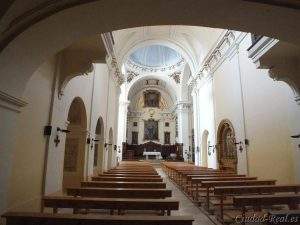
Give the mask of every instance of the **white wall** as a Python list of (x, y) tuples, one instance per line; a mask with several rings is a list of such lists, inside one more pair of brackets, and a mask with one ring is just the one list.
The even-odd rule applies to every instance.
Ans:
[[(295, 103), (293, 99), (293, 94), (288, 85), (282, 82), (273, 81), (268, 75), (268, 71), (256, 69), (255, 65), (248, 57), (247, 49), (251, 44), (250, 35), (247, 35), (237, 48), (233, 47), (226, 57), (225, 60), (218, 65), (212, 75), (212, 82), (207, 82), (201, 86), (196, 87), (196, 92), (198, 97), (194, 97), (198, 102), (200, 111), (197, 117), (198, 123), (198, 139), (202, 137), (203, 131), (206, 129), (209, 133), (209, 138), (212, 145), (217, 142), (217, 130), (218, 126), (223, 119), (229, 119), (234, 126), (237, 142), (242, 141), (247, 138), (251, 144), (247, 147), (243, 144), (244, 152), (238, 151), (238, 169), (239, 173), (248, 173), (252, 176), (256, 176), (262, 179), (277, 179), (279, 183), (290, 183), (299, 180), (299, 140), (293, 140), (289, 137), (299, 133), (300, 128), (300, 106)], [(209, 157), (209, 167), (216, 167), (216, 155)], [(195, 141), (199, 146), (199, 141)]]
[[(12, 139), (10, 144), (11, 152), (1, 152), (1, 160), (5, 159), (7, 163), (1, 163), (1, 169), (7, 170), (5, 174), (1, 174), (0, 205), (1, 212), (6, 209), (15, 210), (37, 211), (40, 209), (41, 197), (43, 194), (43, 186), (45, 159), (47, 158), (45, 185), (45, 194), (60, 192), (62, 188), (64, 155), (65, 143), (65, 134), (56, 132), (57, 127), (65, 129), (67, 125), (68, 110), (74, 98), (79, 97), (83, 100), (87, 115), (87, 130), (85, 133), (86, 137), (90, 136), (94, 137), (97, 121), (100, 116), (104, 119), (104, 129), (112, 127), (114, 135), (114, 143), (116, 143), (117, 129), (118, 99), (119, 89), (115, 81), (109, 73), (106, 64), (96, 64), (94, 71), (87, 75), (78, 76), (70, 80), (66, 86), (62, 96), (58, 98), (58, 89), (59, 67), (60, 57), (56, 56), (46, 61), (32, 76), (28, 82), (23, 95), (24, 100), (28, 103), (18, 115), (17, 111), (15, 114), (10, 113), (7, 115), (14, 115), (14, 117), (7, 117), (4, 109), (0, 108), (1, 118), (6, 118), (12, 131), (11, 135)], [(85, 177), (89, 176), (93, 174), (93, 164), (94, 150), (90, 146), (86, 144), (85, 149)], [(52, 126), (52, 133), (48, 142), (48, 137), (43, 135), (44, 127), (50, 123)], [(58, 133), (60, 140), (59, 144), (56, 148), (54, 140)], [(111, 165), (115, 166), (116, 161), (115, 152), (113, 152), (113, 161)], [(0, 138), (6, 138), (5, 142), (8, 143), (9, 138), (2, 134)], [(53, 112), (51, 109), (51, 99), (54, 95), (53, 104)], [(4, 129), (7, 124), (1, 123), (0, 127)], [(108, 140), (108, 131), (104, 131)], [(17, 129), (13, 130), (14, 126), (15, 121)], [(47, 149), (48, 153), (46, 158)]]
[(23, 97), (28, 103), (28, 104), (22, 111), (17, 118), (18, 128), (13, 137), (14, 137), (13, 163), (9, 185), (9, 191), (7, 194), (9, 203), (8, 208), (15, 210), (23, 210), (30, 211), (39, 209), (41, 201), (43, 179), (44, 167), (44, 160), (46, 148), (46, 139), (43, 134), (43, 129), (46, 124), (48, 124), (53, 81), (56, 61), (57, 60), (53, 57), (42, 65), (32, 76), (28, 82)]
[[(292, 143), (291, 135), (299, 133), (300, 128), (299, 124), (300, 118), (300, 107), (293, 99), (293, 93), (289, 86), (285, 83), (272, 80), (268, 75), (268, 71), (264, 70), (257, 70), (254, 65), (247, 56), (247, 52), (245, 51), (250, 44), (250, 36), (240, 45), (240, 64), (244, 94), (245, 117), (247, 137), (250, 141), (250, 145), (248, 149), (249, 171), (250, 175), (257, 176), (261, 178), (277, 178), (279, 183), (284, 183), (295, 182), (295, 174), (297, 171), (299, 180), (299, 150)], [(298, 171), (296, 165), (298, 163)]]

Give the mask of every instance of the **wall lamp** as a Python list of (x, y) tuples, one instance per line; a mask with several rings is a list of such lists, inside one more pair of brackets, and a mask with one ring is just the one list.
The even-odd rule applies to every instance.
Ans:
[(234, 142), (235, 146), (239, 146), (239, 148), (238, 148), (241, 153), (243, 152), (243, 144), (240, 140), (240, 142), (235, 142), (235, 144)]
[(70, 133), (70, 131), (66, 129), (62, 129), (59, 127), (57, 127), (57, 131), (60, 132), (66, 133)]
[(113, 145), (112, 143), (105, 143), (104, 146), (106, 149), (107, 150), (108, 150), (107, 147)]
[[(209, 157), (213, 152), (214, 154), (217, 147), (217, 145), (209, 145), (208, 148), (208, 153)], [(212, 149), (212, 150), (211, 151), (211, 149)]]
[[(296, 135), (292, 135), (291, 138), (297, 139), (300, 138), (300, 134)], [(300, 148), (300, 143), (298, 146), (299, 150)]]

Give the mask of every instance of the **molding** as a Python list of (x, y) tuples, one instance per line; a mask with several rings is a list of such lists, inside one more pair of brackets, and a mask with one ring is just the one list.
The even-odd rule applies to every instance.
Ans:
[(279, 40), (263, 36), (257, 43), (248, 50), (248, 57), (252, 59), (255, 64), (256, 64), (258, 68), (260, 65), (257, 64), (260, 58), (273, 47), (279, 42)]
[(227, 30), (221, 37), (215, 46), (211, 49), (201, 65), (199, 71), (196, 75), (189, 78), (188, 85), (192, 87), (197, 86), (201, 82), (200, 86), (203, 85), (202, 81), (208, 81), (212, 79), (214, 73), (222, 64), (228, 57), (231, 58), (238, 53), (238, 46), (244, 39), (247, 35), (247, 33), (237, 31)]
[(296, 103), (300, 106), (300, 95), (296, 96), (295, 95), (295, 99)]
[(281, 7), (293, 9), (298, 10), (300, 9), (300, 2), (297, 0), (243, 0), (246, 1), (256, 3), (268, 5), (271, 5)]
[(15, 97), (9, 94), (2, 91), (0, 91), (0, 107), (8, 109), (12, 111), (19, 112), (17, 113), (21, 112), (21, 108), (26, 106), (28, 103), (23, 100), (23, 99)]

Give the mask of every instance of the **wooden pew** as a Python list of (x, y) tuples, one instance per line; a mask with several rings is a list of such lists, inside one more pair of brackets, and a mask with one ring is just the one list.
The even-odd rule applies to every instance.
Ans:
[(14, 212), (8, 212), (1, 216), (6, 219), (6, 225), (38, 225), (42, 224), (53, 225), (113, 225), (137, 225), (141, 224), (146, 225), (192, 225), (194, 219), (189, 216), (164, 216), (166, 217), (158, 216), (143, 216), (137, 215), (131, 216), (127, 215), (126, 217), (122, 216), (102, 215), (92, 215), (70, 214), (54, 214), (36, 213)]
[(105, 174), (123, 173), (134, 174), (145, 174), (156, 175), (158, 174), (157, 171), (151, 171), (147, 170), (147, 171), (142, 170), (144, 171), (136, 170), (114, 170), (110, 171), (102, 172)]
[[(256, 195), (261, 194), (283, 193), (294, 193), (296, 194), (300, 192), (300, 185), (262, 185), (258, 186), (235, 186), (215, 187), (214, 190), (214, 195), (217, 196), (219, 203), (215, 204), (220, 206), (220, 213), (218, 219), (220, 219), (222, 223), (224, 220), (224, 200), (229, 196), (243, 195), (256, 194)], [(227, 201), (226, 204), (229, 205), (233, 205), (233, 201)]]
[[(241, 177), (237, 176), (231, 177), (226, 177), (220, 176), (222, 177), (205, 177), (199, 178), (201, 177), (191, 178), (191, 187), (196, 186), (195, 189), (196, 195), (195, 197), (196, 201), (199, 201), (199, 186), (203, 185), (202, 184), (202, 182), (217, 181), (244, 181), (257, 180), (257, 177)], [(191, 192), (191, 193), (193, 197), (193, 192)]]
[(237, 180), (233, 181), (205, 181), (201, 182), (201, 187), (202, 187), (206, 189), (206, 205), (205, 205), (207, 210), (209, 211), (210, 195), (210, 189), (220, 186), (241, 186), (266, 185), (275, 185), (276, 181), (277, 180)]
[(141, 198), (150, 199), (161, 199), (172, 196), (172, 191), (167, 189), (141, 189), (119, 188), (67, 188), (67, 195), (77, 197), (75, 196), (88, 197), (110, 198), (138, 198), (143, 199)]
[(165, 200), (157, 199), (133, 199), (111, 198), (87, 198), (83, 197), (81, 198), (77, 198), (65, 196), (47, 196), (43, 198), (43, 206), (48, 207), (53, 209), (53, 213), (57, 213), (59, 208), (72, 208), (74, 213), (77, 213), (79, 209), (106, 209), (110, 210), (110, 214), (114, 214), (114, 210), (117, 210), (119, 215), (125, 210), (158, 210), (162, 211), (164, 216), (165, 211), (167, 211), (167, 215), (171, 215), (171, 210), (179, 210), (179, 201), (172, 199)]
[(81, 182), (81, 186), (84, 187), (90, 187), (109, 188), (136, 188), (157, 189), (161, 189), (166, 188), (166, 183), (160, 182), (122, 182), (100, 181), (101, 182), (93, 181), (89, 181), (85, 182)]
[(91, 177), (92, 181), (117, 181), (138, 182), (163, 182), (163, 179), (161, 178), (151, 178), (135, 177)]
[(247, 209), (245, 208), (249, 206), (257, 208), (261, 210), (261, 207), (264, 206), (282, 205), (286, 205), (292, 210), (299, 209), (300, 199), (300, 194), (277, 194), (275, 195), (257, 195), (241, 196), (237, 196), (233, 197), (233, 203), (234, 207), (243, 209), (242, 210), (242, 215), (241, 213), (242, 218), (245, 218)]
[(99, 174), (98, 177), (137, 177), (152, 178), (161, 178), (161, 176), (160, 175), (156, 175), (142, 174), (127, 174), (119, 173), (117, 174)]
[(300, 210), (274, 210), (276, 211), (270, 210), (268, 213), (268, 217), (269, 219), (268, 224), (276, 224), (278, 225), (278, 222), (276, 221), (280, 221), (287, 220), (289, 223), (286, 224), (297, 224), (297, 222), (300, 223)]

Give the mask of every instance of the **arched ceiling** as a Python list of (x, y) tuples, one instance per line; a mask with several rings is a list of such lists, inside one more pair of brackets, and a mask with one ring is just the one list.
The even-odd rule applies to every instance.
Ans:
[[(9, 3), (4, 5), (5, 12), (1, 14), (0, 27), (1, 31), (0, 40), (0, 72), (1, 76), (0, 89), (14, 96), (22, 96), (26, 83), (41, 64), (51, 57), (71, 44), (85, 37), (116, 30), (142, 26), (150, 26), (171, 24), (214, 27), (227, 29), (238, 30), (260, 34), (296, 44), (300, 44), (300, 34), (299, 25), (300, 17), (298, 0), (242, 0), (230, 1), (218, 0), (202, 1), (188, 0), (184, 1), (180, 0), (167, 1), (163, 0), (146, 0), (142, 1), (138, 0), (56, 0), (52, 1), (44, 0), (14, 0), (9, 0)], [(171, 30), (170, 37), (178, 35)], [(126, 34), (130, 36), (135, 34)]]
[(137, 64), (141, 66), (156, 68), (162, 68), (172, 66), (176, 64), (182, 60), (182, 56), (177, 52), (171, 48), (169, 47), (157, 44), (158, 45), (151, 45), (140, 48), (135, 51), (129, 56), (129, 60), (130, 60)]
[(177, 96), (173, 89), (167, 82), (162, 80), (149, 77), (144, 77), (146, 78), (136, 81), (130, 88), (128, 94), (128, 100), (130, 101), (139, 93), (144, 90), (153, 89), (161, 90), (168, 94), (170, 99), (173, 104), (176, 103)]

